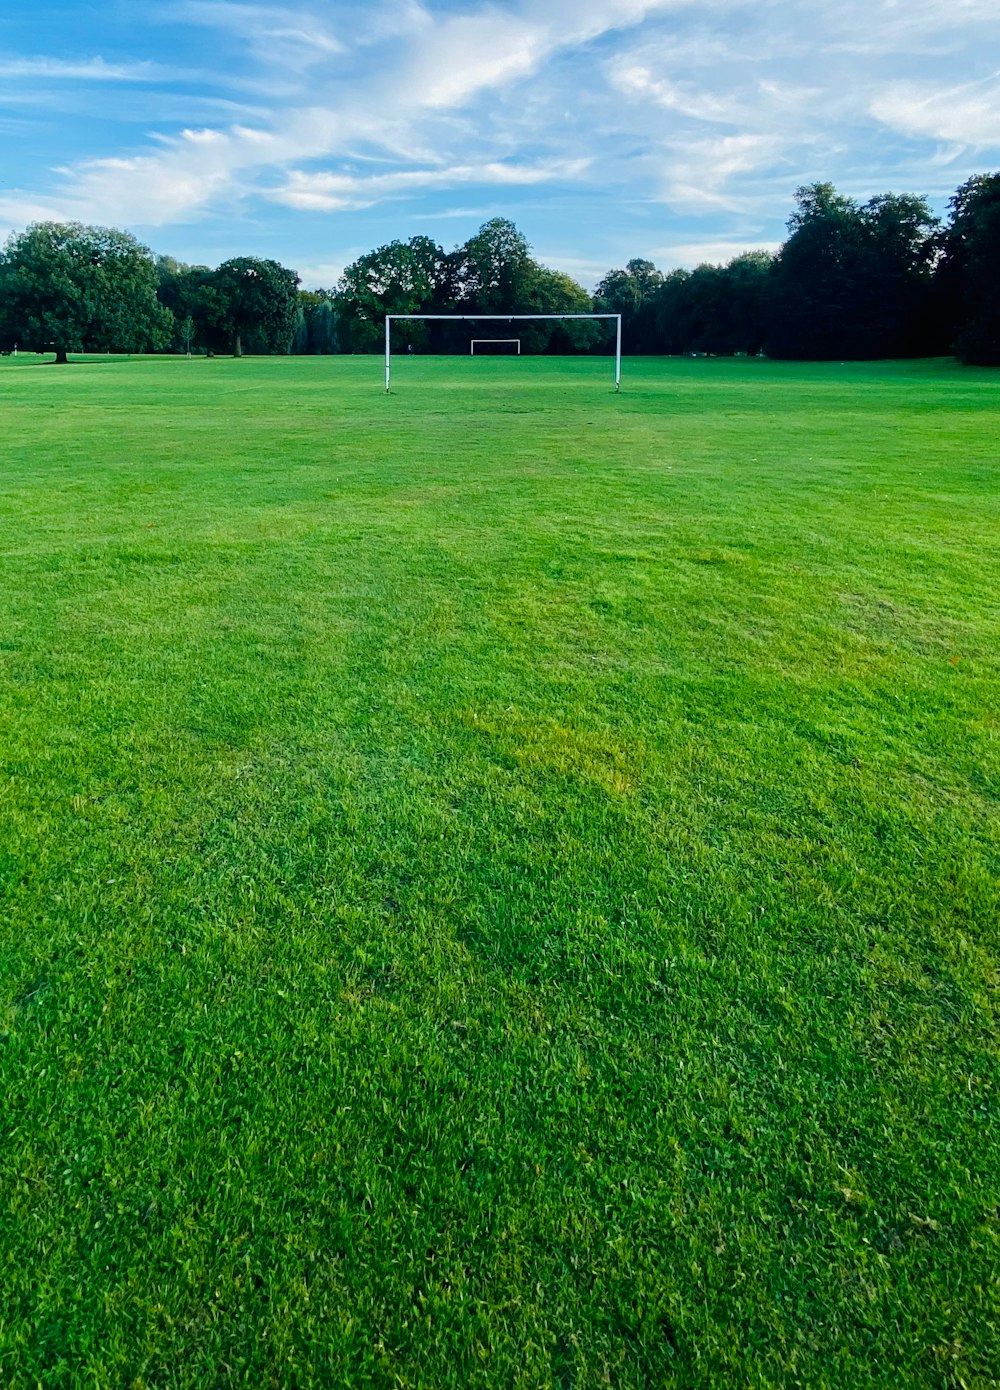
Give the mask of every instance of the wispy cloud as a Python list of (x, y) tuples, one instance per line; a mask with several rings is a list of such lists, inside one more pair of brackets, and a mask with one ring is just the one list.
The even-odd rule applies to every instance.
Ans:
[(162, 78), (166, 71), (155, 63), (147, 61), (128, 63), (110, 63), (99, 57), (77, 60), (63, 60), (44, 56), (32, 57), (0, 57), (0, 79), (26, 79), (32, 81), (81, 82), (89, 83), (146, 82)]
[[(303, 290), (331, 289), (336, 285), (353, 255), (349, 251), (342, 260), (309, 262), (298, 266), (298, 272)], [(358, 247), (353, 253), (354, 257), (362, 252)]]
[(447, 189), (466, 184), (490, 186), (528, 186), (578, 177), (586, 167), (587, 160), (572, 160), (517, 165), (502, 162), (400, 171), (376, 175), (360, 176), (348, 173), (308, 173), (293, 170), (284, 186), (271, 191), (272, 200), (300, 209), (328, 211), (367, 208), (387, 198), (418, 194), (433, 189)]
[(307, 10), (276, 6), (241, 3), (237, 0), (185, 0), (170, 12), (173, 17), (186, 23), (224, 31), (234, 42), (247, 45), (269, 64), (286, 65), (296, 69), (310, 68), (333, 55), (343, 55), (347, 50), (346, 46), (320, 14)]
[(924, 83), (893, 83), (871, 103), (871, 110), (876, 119), (908, 136), (925, 137), (963, 147), (988, 149), (1000, 146), (1000, 71), (978, 81), (945, 87)]
[[(177, 136), (160, 136), (161, 151), (87, 161), (61, 171), (64, 184), (49, 196), (50, 215), (114, 216), (143, 226), (188, 220), (253, 191), (297, 208), (361, 207), (371, 205), (345, 174), (332, 170), (322, 176), (289, 174), (279, 194), (267, 189), (265, 174), (309, 160), (344, 157), (364, 144), (400, 153), (393, 140), (403, 131), (411, 158), (418, 153), (415, 129), (428, 120), (446, 120), (485, 92), (508, 85), (537, 71), (548, 56), (637, 23), (678, 0), (580, 0), (573, 8), (557, 0), (536, 0), (530, 11), (493, 9), (433, 17), (427, 10), (409, 11), (417, 32), (405, 46), (389, 44), (384, 62), (341, 92), (338, 104), (287, 105), (267, 127), (183, 131)], [(341, 53), (341, 42), (303, 10), (210, 0), (186, 0), (172, 12), (183, 22), (221, 28), (260, 47), (276, 65), (289, 62), (289, 43), (302, 68)], [(479, 167), (497, 171), (496, 182), (510, 182), (504, 162), (486, 158)], [(384, 197), (399, 195), (398, 175), (383, 182)], [(0, 199), (0, 208), (10, 211), (23, 205), (22, 195)], [(587, 158), (578, 156), (574, 164), (581, 171)]]
[(705, 264), (725, 264), (746, 252), (761, 250), (775, 253), (781, 244), (777, 241), (750, 236), (742, 239), (709, 239), (698, 241), (668, 243), (654, 248), (652, 254), (659, 264), (669, 267), (693, 268)]
[(711, 91), (690, 82), (677, 82), (665, 77), (659, 77), (650, 65), (634, 58), (623, 57), (612, 63), (610, 73), (612, 83), (627, 97), (644, 100), (665, 110), (706, 122), (730, 124), (747, 117), (746, 103), (734, 99), (730, 93)]
[[(529, 212), (549, 246), (580, 247), (563, 262), (589, 282), (603, 255), (620, 259), (653, 247), (682, 262), (728, 257), (748, 226), (759, 228), (759, 244), (774, 244), (797, 184), (828, 177), (856, 195), (891, 187), (938, 192), (1000, 155), (1000, 33), (994, 0), (813, 0), (807, 10), (795, 0), (441, 0), (166, 0), (124, 50), (120, 28), (89, 21), (77, 34), (81, 52), (0, 54), (0, 111), (94, 111), (98, 145), (66, 137), (62, 154), (10, 160), (0, 219), (17, 225), (30, 216), (74, 217), (146, 228), (201, 223), (220, 239), (237, 225), (249, 236), (276, 225), (306, 228), (341, 247), (415, 231), (418, 219), (474, 219), (484, 208)], [(101, 84), (128, 84), (127, 97), (97, 106)], [(302, 259), (324, 267), (341, 254), (321, 250)], [(121, 139), (109, 138), (110, 121), (120, 122)]]

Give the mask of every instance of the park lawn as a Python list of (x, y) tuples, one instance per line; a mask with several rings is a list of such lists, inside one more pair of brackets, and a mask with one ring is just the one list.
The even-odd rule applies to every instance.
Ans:
[(1000, 1130), (997, 1119), (1000, 958), (1000, 374), (941, 363), (796, 365), (746, 361), (628, 360), (619, 397), (606, 360), (400, 359), (388, 398), (377, 358), (104, 361), (57, 368), (22, 359), (0, 362), (0, 1368), (3, 1387), (625, 1387), (992, 1387), (1000, 1375)]

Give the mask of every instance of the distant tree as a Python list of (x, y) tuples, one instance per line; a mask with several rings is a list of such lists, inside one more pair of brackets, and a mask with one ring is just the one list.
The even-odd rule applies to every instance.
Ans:
[(531, 256), (527, 240), (512, 222), (503, 218), (494, 218), (482, 226), (476, 234), (457, 250), (454, 256), (456, 297), (461, 310), (485, 312), (529, 311), (531, 303), (531, 290), (539, 268)]
[(291, 339), (289, 351), (293, 355), (306, 355), (309, 351), (309, 339), (308, 322), (305, 310), (300, 295), (294, 311)]
[(768, 351), (781, 358), (839, 358), (853, 355), (856, 341), (856, 317), (864, 231), (856, 202), (839, 194), (831, 183), (819, 183), (796, 190), (797, 208), (788, 221), (790, 235), (778, 256), (775, 267)]
[(322, 292), (298, 290), (297, 304), (291, 351), (297, 355), (313, 354), (317, 351), (314, 328), (318, 311), (324, 306), (328, 307), (328, 299)]
[(798, 189), (796, 196), (798, 205), (789, 222), (790, 235), (780, 252), (774, 268), (768, 349), (773, 355), (797, 358), (875, 358), (893, 355), (917, 355), (926, 350), (936, 223), (924, 199), (909, 195), (882, 194), (861, 205), (837, 193), (832, 184), (820, 183)]
[(683, 331), (683, 350), (717, 354), (733, 352), (730, 329), (730, 287), (725, 267), (713, 264), (698, 265), (683, 281), (678, 282), (678, 303), (675, 309), (677, 324)]
[(717, 355), (755, 354), (760, 351), (766, 332), (769, 283), (774, 259), (766, 251), (749, 251), (738, 256), (725, 265), (701, 264), (692, 271), (674, 271), (663, 280), (654, 300), (659, 350), (672, 353), (701, 352)]
[(185, 353), (190, 356), (197, 333), (197, 326), (192, 316), (189, 314), (177, 324), (177, 332), (180, 343)]
[(250, 257), (237, 257), (222, 264), (211, 276), (202, 293), (203, 312), (211, 326), (224, 333), (229, 341), (234, 357), (242, 356), (245, 340), (253, 340), (254, 346), (263, 352), (287, 352), (291, 344), (297, 305), (298, 275), (273, 260)]
[[(571, 321), (556, 321), (534, 325), (518, 325), (519, 333), (529, 350), (554, 352), (563, 354), (588, 352), (609, 335), (607, 327), (593, 320)], [(564, 273), (537, 266), (530, 283), (527, 312), (546, 314), (587, 314), (594, 311), (592, 298), (584, 288)]]
[(331, 296), (324, 291), (322, 299), (309, 316), (310, 342), (310, 351), (316, 354), (327, 355), (340, 351), (337, 321)]
[(603, 311), (617, 313), (630, 320), (634, 317), (642, 302), (642, 293), (640, 285), (626, 269), (616, 269), (608, 272), (596, 286), (595, 301), (600, 301)]
[[(197, 340), (214, 347), (222, 347), (224, 340), (206, 315), (206, 287), (213, 273), (207, 266), (186, 264), (170, 256), (160, 255), (155, 260), (158, 300), (173, 313), (176, 325), (174, 344), (188, 353)], [(181, 333), (181, 325), (188, 322), (194, 325), (194, 331), (188, 338)]]
[(728, 309), (724, 351), (754, 356), (761, 352), (767, 335), (771, 280), (774, 268), (774, 256), (766, 250), (754, 250), (737, 255), (725, 268), (727, 287)]
[[(449, 287), (456, 310), (461, 313), (573, 314), (593, 312), (593, 300), (586, 290), (566, 274), (546, 268), (533, 257), (528, 242), (512, 221), (495, 217), (450, 256), (451, 283)], [(603, 331), (594, 322), (517, 323), (516, 334), (527, 352), (588, 352), (600, 339)], [(457, 347), (480, 331), (472, 326), (462, 326), (437, 335), (438, 340)]]
[(863, 310), (860, 316), (865, 357), (901, 357), (925, 355), (934, 350), (931, 325), (933, 270), (937, 252), (938, 219), (933, 216), (925, 198), (915, 195), (878, 194), (861, 206), (861, 215), (868, 234), (866, 264), (862, 277)]
[(662, 351), (657, 325), (656, 302), (665, 278), (651, 261), (635, 257), (622, 269), (610, 271), (596, 286), (594, 307), (597, 311), (621, 314), (624, 339), (630, 353), (649, 353)]
[[(381, 350), (386, 314), (565, 313), (590, 312), (592, 301), (587, 291), (568, 276), (541, 266), (532, 257), (527, 242), (511, 221), (493, 219), (463, 246), (448, 254), (430, 238), (419, 236), (405, 242), (395, 241), (363, 255), (345, 269), (336, 289), (335, 306), (340, 348), (355, 351)], [(396, 349), (467, 351), (470, 339), (478, 333), (472, 324), (419, 322), (395, 324), (392, 336)], [(518, 335), (527, 351), (588, 351), (601, 336), (592, 323), (518, 324)]]
[(67, 363), (69, 352), (92, 351), (123, 352), (156, 351), (170, 343), (174, 316), (156, 298), (157, 279), (151, 253), (131, 235), (118, 229), (70, 223), (38, 223), (10, 236), (0, 256), (0, 311), (4, 338), (15, 339), (31, 351), (55, 351), (57, 363)]
[[(406, 242), (396, 241), (367, 253), (346, 268), (337, 286), (336, 305), (346, 348), (367, 351), (380, 346), (384, 315), (429, 312), (440, 304), (444, 285), (450, 276), (449, 259), (443, 249), (429, 238), (421, 236)], [(420, 325), (401, 325), (398, 341), (402, 343), (420, 343), (427, 335)]]
[(1000, 365), (1000, 172), (973, 176), (959, 188), (950, 203), (951, 219), (941, 238), (942, 255), (937, 278), (946, 309), (946, 317), (954, 350), (963, 362), (978, 365)]

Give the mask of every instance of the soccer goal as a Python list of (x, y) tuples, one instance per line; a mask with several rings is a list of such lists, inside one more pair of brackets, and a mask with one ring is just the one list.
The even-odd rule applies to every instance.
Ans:
[(472, 339), (470, 345), (470, 355), (475, 355), (478, 347), (481, 356), (485, 350), (488, 355), (494, 349), (503, 356), (502, 349), (506, 348), (510, 349), (512, 355), (521, 356), (521, 339), (503, 339), (492, 338), (488, 339)]
[[(390, 314), (385, 316), (385, 392), (390, 393), (392, 364), (391, 325), (395, 321), (460, 322), (476, 323), (489, 321), (500, 323), (588, 320), (605, 320), (614, 322), (616, 326), (615, 371), (614, 379), (616, 392), (621, 390), (622, 358), (622, 318), (621, 314), (581, 313), (563, 314), (500, 314), (478, 315), (444, 314)], [(486, 342), (487, 340), (473, 340), (472, 350), (474, 355), (476, 342)]]

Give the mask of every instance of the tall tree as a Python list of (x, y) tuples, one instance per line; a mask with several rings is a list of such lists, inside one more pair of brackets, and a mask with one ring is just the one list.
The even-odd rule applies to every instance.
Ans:
[[(594, 311), (592, 298), (585, 289), (566, 274), (537, 265), (528, 291), (529, 303), (528, 311), (543, 314), (588, 314)], [(529, 335), (529, 344), (534, 350), (565, 354), (588, 352), (609, 336), (607, 326), (592, 320), (555, 320), (529, 326), (538, 337), (533, 344)], [(520, 337), (525, 338), (525, 325), (519, 325)]]
[(310, 352), (321, 355), (335, 354), (340, 350), (335, 312), (331, 296), (325, 291), (320, 302), (309, 314)]
[(336, 341), (335, 322), (329, 295), (326, 291), (300, 291), (297, 296), (298, 306), (292, 352), (298, 354), (328, 354), (336, 351)]
[(931, 295), (939, 225), (923, 196), (887, 194), (876, 195), (861, 207), (861, 215), (867, 232), (866, 265), (861, 278), (864, 307), (860, 315), (859, 334), (864, 355), (877, 358), (923, 355), (933, 351)]
[(790, 235), (780, 251), (775, 266), (768, 351), (777, 357), (804, 358), (840, 358), (853, 355), (855, 313), (859, 292), (858, 280), (864, 232), (857, 203), (839, 194), (830, 182), (800, 187), (796, 193), (797, 208), (788, 221)]
[[(442, 295), (450, 276), (449, 259), (443, 249), (429, 238), (420, 236), (406, 242), (396, 241), (365, 254), (345, 269), (337, 287), (336, 302), (346, 347), (351, 350), (371, 351), (381, 343), (384, 315), (429, 312), (440, 307)], [(422, 344), (428, 331), (420, 325), (400, 325), (399, 344)]]
[(197, 326), (192, 316), (187, 315), (177, 323), (177, 338), (183, 350), (187, 356), (191, 356), (193, 346), (197, 336)]
[(170, 343), (174, 315), (156, 300), (157, 279), (151, 253), (131, 235), (118, 229), (70, 223), (37, 223), (9, 238), (0, 256), (0, 309), (3, 337), (34, 351), (55, 351), (57, 363), (67, 363), (69, 352), (93, 351), (124, 352), (156, 351)]
[(233, 356), (242, 356), (245, 340), (253, 339), (255, 347), (264, 352), (288, 352), (293, 335), (297, 302), (298, 275), (273, 260), (250, 257), (237, 257), (222, 264), (211, 277), (212, 304), (207, 313), (214, 326), (226, 334), (231, 344)]
[[(526, 239), (511, 222), (496, 218), (450, 254), (429, 238), (420, 236), (406, 242), (396, 241), (371, 251), (347, 267), (337, 286), (336, 305), (341, 345), (355, 352), (381, 349), (385, 314), (568, 313), (590, 312), (591, 302), (588, 292), (567, 276), (541, 266), (532, 258)], [(478, 331), (472, 323), (413, 323), (396, 324), (392, 338), (397, 349), (465, 351)], [(588, 351), (600, 337), (600, 331), (586, 323), (518, 324), (519, 335), (528, 351)]]
[(875, 358), (890, 355), (914, 355), (926, 350), (924, 324), (929, 318), (931, 271), (936, 223), (924, 199), (909, 195), (879, 195), (863, 205), (839, 194), (831, 183), (817, 183), (797, 190), (798, 207), (789, 222), (790, 235), (776, 259), (768, 349), (773, 355), (797, 358)]
[[(189, 352), (192, 343), (198, 339), (208, 345), (213, 336), (213, 331), (205, 316), (205, 286), (213, 274), (207, 266), (185, 264), (170, 256), (162, 255), (155, 258), (158, 300), (173, 313), (176, 324), (174, 344)], [(180, 332), (181, 324), (194, 325), (194, 333)]]
[(724, 351), (755, 356), (761, 352), (767, 335), (770, 287), (774, 266), (774, 256), (766, 250), (755, 250), (742, 253), (729, 262), (725, 270), (728, 294), (727, 336)]
[(595, 293), (595, 310), (616, 313), (622, 316), (623, 336), (630, 353), (649, 353), (661, 351), (657, 327), (656, 302), (665, 277), (650, 260), (634, 258), (628, 261), (625, 268), (610, 271), (598, 284)]
[(938, 286), (944, 297), (954, 350), (963, 362), (978, 365), (1000, 365), (1000, 172), (973, 176), (959, 188), (950, 203), (951, 220), (942, 237), (942, 256), (938, 274)]
[(653, 324), (647, 335), (647, 352), (663, 353), (674, 355), (689, 350), (685, 318), (687, 302), (687, 285), (691, 272), (682, 268), (677, 268), (665, 274), (652, 303)]
[(494, 218), (487, 223), (455, 253), (457, 297), (462, 311), (496, 312), (529, 310), (532, 284), (536, 275), (537, 267), (531, 256), (527, 240), (512, 222), (503, 218)]

